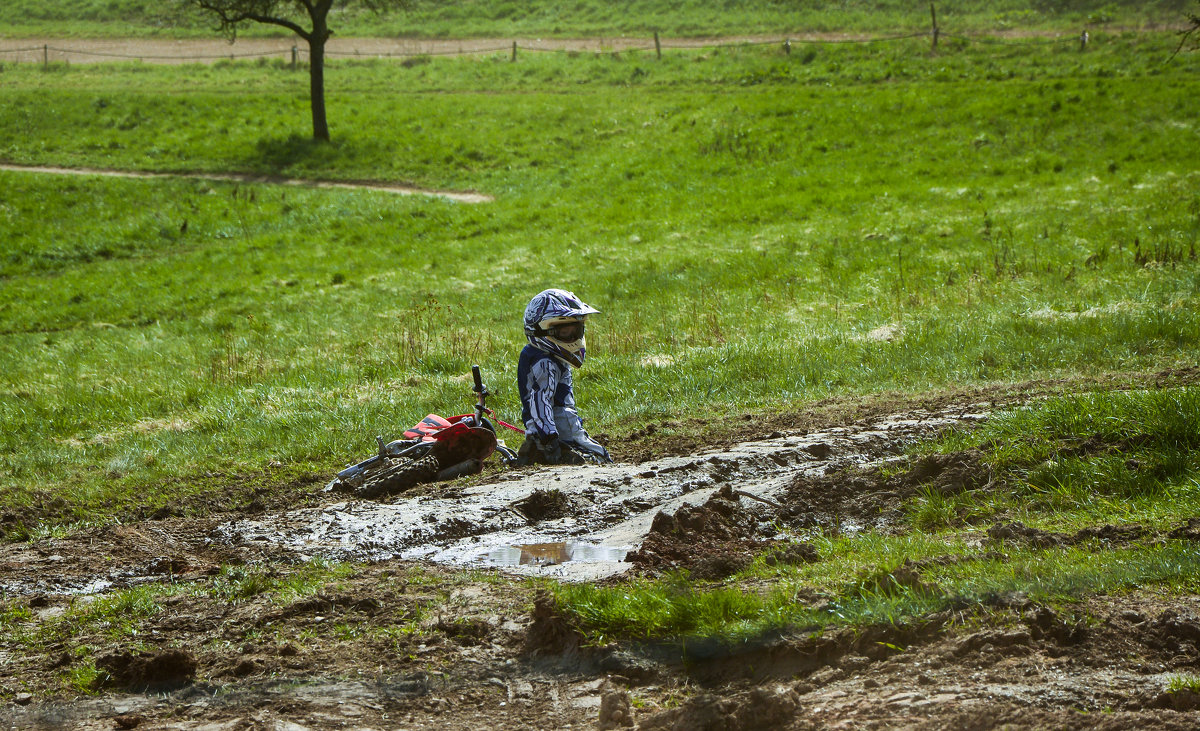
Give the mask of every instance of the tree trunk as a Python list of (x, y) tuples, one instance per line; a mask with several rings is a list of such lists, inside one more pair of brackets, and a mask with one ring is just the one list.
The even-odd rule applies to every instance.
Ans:
[(310, 52), (310, 96), (313, 130), (313, 137), (315, 141), (326, 142), (330, 140), (329, 128), (327, 123), (324, 90), (324, 66), (325, 46), (329, 33), (324, 29), (315, 29), (309, 40)]

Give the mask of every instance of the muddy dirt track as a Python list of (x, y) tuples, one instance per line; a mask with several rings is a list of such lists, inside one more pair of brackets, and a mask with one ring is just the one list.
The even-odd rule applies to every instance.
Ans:
[[(1142, 593), (1091, 598), (1073, 611), (1056, 610), (1013, 594), (896, 625), (785, 634), (741, 642), (672, 648), (628, 642), (589, 647), (526, 577), (615, 583), (683, 567), (698, 581), (722, 582), (759, 554), (790, 564), (822, 560), (810, 545), (780, 539), (780, 527), (793, 531), (898, 531), (901, 504), (923, 486), (955, 491), (987, 481), (986, 471), (969, 453), (910, 465), (896, 461), (906, 444), (950, 426), (977, 423), (1001, 403), (1018, 403), (1030, 395), (1016, 388), (830, 415), (748, 425), (721, 446), (693, 450), (688, 442), (630, 437), (614, 466), (516, 470), (423, 487), (377, 502), (323, 492), (321, 475), (292, 490), (287, 501), (261, 500), (203, 517), (177, 517), (178, 509), (61, 538), (0, 546), (0, 592), (5, 610), (25, 616), (4, 626), (0, 658), (0, 727), (117, 729), (532, 728), (752, 729), (895, 728), (1199, 728), (1200, 695), (1164, 692), (1171, 677), (1200, 674), (1200, 599)], [(974, 530), (980, 551), (1001, 553), (1007, 540), (1052, 546), (1087, 540), (1111, 547), (1171, 538), (1200, 542), (1200, 519), (1160, 536), (1138, 525), (1094, 526), (1074, 535), (1043, 533), (1012, 522)], [(55, 623), (69, 611), (101, 606), (114, 587), (169, 586), (155, 611), (129, 610), (133, 625)], [(310, 568), (314, 558), (360, 562), (308, 592), (254, 591), (251, 580), (287, 582)], [(87, 655), (95, 660), (87, 696), (63, 682), (84, 667)], [(925, 565), (910, 562), (891, 578), (918, 588)], [(1166, 375), (1171, 382), (1195, 382), (1191, 370)], [(17, 641), (43, 629), (38, 643)]]

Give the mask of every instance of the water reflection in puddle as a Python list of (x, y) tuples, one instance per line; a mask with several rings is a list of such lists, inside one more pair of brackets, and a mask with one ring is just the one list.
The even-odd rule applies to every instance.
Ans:
[(477, 557), (476, 561), (492, 566), (551, 566), (569, 562), (618, 562), (623, 561), (630, 547), (612, 547), (573, 541), (505, 546), (497, 547)]

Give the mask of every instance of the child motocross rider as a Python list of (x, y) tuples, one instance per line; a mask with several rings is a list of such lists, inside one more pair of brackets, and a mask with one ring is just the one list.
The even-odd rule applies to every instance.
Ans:
[(582, 366), (585, 355), (585, 325), (587, 316), (600, 311), (583, 302), (571, 292), (560, 289), (547, 289), (534, 296), (524, 312), (524, 330), (529, 342), (520, 353), (517, 375), (526, 438), (518, 452), (518, 464), (574, 464), (612, 462), (611, 458), (604, 447), (590, 438), (583, 428), (581, 419), (576, 409), (572, 384), (572, 369)]

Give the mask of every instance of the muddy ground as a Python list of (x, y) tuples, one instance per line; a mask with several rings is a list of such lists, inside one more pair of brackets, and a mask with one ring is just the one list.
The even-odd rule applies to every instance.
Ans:
[[(977, 423), (997, 408), (1059, 390), (1055, 383), (923, 398), (818, 404), (802, 413), (727, 424), (701, 449), (699, 431), (668, 423), (611, 442), (618, 465), (497, 472), (369, 503), (321, 491), (324, 475), (299, 480), (231, 509), (202, 511), (186, 504), (69, 536), (0, 547), (0, 727), (124, 729), (477, 728), (809, 729), (824, 728), (1199, 728), (1200, 695), (1166, 691), (1171, 677), (1200, 674), (1200, 597), (1139, 593), (1091, 598), (1070, 610), (1039, 605), (1017, 594), (951, 610), (905, 625), (790, 633), (730, 646), (714, 643), (678, 648), (629, 642), (590, 647), (540, 592), (544, 580), (620, 582), (684, 567), (698, 581), (720, 584), (762, 552), (773, 562), (814, 562), (822, 557), (804, 542), (782, 541), (780, 531), (901, 531), (900, 507), (918, 488), (965, 489), (989, 477), (971, 453), (910, 463), (900, 456), (908, 443), (954, 425)], [(1166, 538), (1200, 541), (1200, 519), (1161, 535), (1137, 525), (1096, 526), (1074, 535), (1042, 533), (1011, 522), (973, 530), (982, 550), (1004, 551), (1005, 541), (1049, 545), (1096, 539), (1105, 547)], [(150, 609), (128, 599), (120, 612), (104, 611), (117, 589), (140, 586), (162, 588)], [(319, 557), (350, 564), (348, 569), (331, 568), (294, 591)], [(911, 562), (888, 579), (919, 588), (923, 565)], [(1159, 375), (1159, 383), (1195, 382), (1195, 369)], [(63, 621), (90, 609), (90, 621)]]

